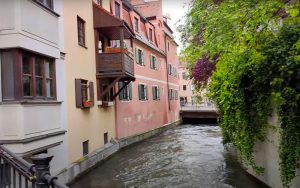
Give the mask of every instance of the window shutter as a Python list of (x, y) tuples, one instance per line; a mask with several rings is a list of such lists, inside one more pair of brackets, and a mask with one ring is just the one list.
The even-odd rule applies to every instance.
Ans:
[(157, 100), (155, 98), (155, 88), (156, 87), (152, 86), (152, 92), (153, 100)]
[(90, 97), (89, 95), (90, 99), (90, 100), (94, 106), (94, 86), (93, 82), (89, 82), (89, 93)]
[(155, 56), (154, 59), (154, 63), (153, 61), (154, 66), (153, 66), (156, 71), (157, 69), (157, 60)]
[(135, 48), (135, 55), (136, 63), (141, 63), (139, 61), (138, 48)]
[(141, 93), (141, 85), (139, 84), (138, 86), (138, 90), (139, 100), (143, 99), (142, 98)]
[(142, 56), (142, 63), (141, 61), (142, 65), (145, 65), (144, 55), (144, 51), (143, 50), (141, 54)]
[(161, 88), (157, 87), (157, 93), (158, 97), (157, 95), (159, 101), (160, 99), (160, 89)]
[(148, 100), (148, 90), (147, 86), (144, 86), (145, 96), (145, 100)]
[(153, 68), (153, 62), (152, 59), (153, 61), (151, 54), (150, 57), (150, 68)]
[(82, 88), (81, 79), (75, 79), (75, 92), (76, 106), (77, 108), (81, 108), (83, 107), (82, 92)]
[[(118, 89), (120, 90), (122, 88), (123, 84), (123, 82), (118, 82)], [(123, 100), (123, 91), (119, 93), (119, 100)]]
[(129, 100), (132, 100), (132, 84), (131, 82), (128, 86), (129, 90)]

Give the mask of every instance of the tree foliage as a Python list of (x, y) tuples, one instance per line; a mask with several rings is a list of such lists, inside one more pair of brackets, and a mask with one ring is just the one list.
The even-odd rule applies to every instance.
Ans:
[[(256, 142), (264, 140), (269, 118), (275, 108), (281, 122), (280, 131), (281, 135), (279, 152), (280, 162), (281, 178), (284, 186), (288, 186), (291, 181), (296, 175), (296, 170), (299, 166), (300, 154), (300, 67), (300, 31), (299, 10), (300, 4), (299, 0), (194, 0), (186, 17), (185, 24), (179, 27), (185, 47), (182, 54), (192, 67), (201, 57), (218, 57), (216, 68), (210, 79), (209, 90), (209, 95), (216, 103), (219, 109), (220, 117), (219, 121), (222, 128), (224, 143), (232, 142), (240, 152), (245, 163), (251, 166), (262, 174), (263, 169), (255, 164), (253, 157), (253, 148)], [(206, 82), (195, 82), (200, 86)], [(207, 61), (214, 61), (213, 58)]]

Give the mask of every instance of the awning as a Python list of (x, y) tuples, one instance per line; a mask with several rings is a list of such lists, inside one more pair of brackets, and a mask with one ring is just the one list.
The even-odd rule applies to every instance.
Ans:
[(124, 39), (129, 39), (135, 37), (134, 33), (128, 24), (124, 21), (116, 17), (98, 5), (94, 3), (93, 4), (93, 10), (94, 28), (95, 28), (104, 35), (112, 40), (119, 40), (121, 37), (121, 32), (123, 28)]

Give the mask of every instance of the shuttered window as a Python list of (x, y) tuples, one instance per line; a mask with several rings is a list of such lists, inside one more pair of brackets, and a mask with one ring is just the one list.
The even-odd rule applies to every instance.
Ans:
[(138, 86), (138, 90), (139, 100), (148, 100), (148, 95), (147, 86), (143, 84), (139, 84)]
[(136, 48), (135, 51), (136, 62), (137, 64), (145, 66), (144, 53), (141, 49)]
[(94, 104), (94, 86), (93, 82), (88, 82), (87, 80), (79, 79), (75, 79), (75, 89), (76, 103), (76, 107), (79, 108), (88, 108), (93, 106)]
[[(132, 83), (130, 83), (120, 92), (119, 97), (120, 100), (132, 100)], [(119, 90), (126, 84), (123, 82), (119, 82), (118, 85)]]
[(169, 100), (174, 100), (175, 98), (175, 90), (171, 89), (170, 88), (168, 93), (169, 95)]
[(157, 60), (155, 56), (151, 55), (150, 56), (150, 68), (154, 70), (158, 70), (157, 65)]
[(152, 89), (153, 100), (160, 100), (160, 91), (158, 86), (153, 86)]

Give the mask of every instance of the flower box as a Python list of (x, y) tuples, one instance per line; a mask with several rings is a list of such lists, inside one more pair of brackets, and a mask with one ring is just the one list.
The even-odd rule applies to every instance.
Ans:
[(83, 107), (88, 108), (88, 107), (92, 107), (93, 106), (93, 102), (91, 101), (84, 101), (83, 103)]

